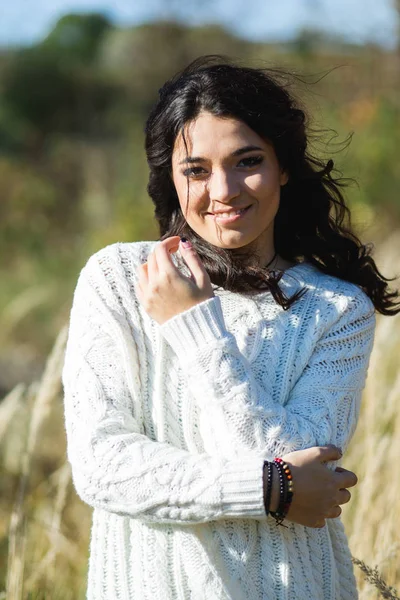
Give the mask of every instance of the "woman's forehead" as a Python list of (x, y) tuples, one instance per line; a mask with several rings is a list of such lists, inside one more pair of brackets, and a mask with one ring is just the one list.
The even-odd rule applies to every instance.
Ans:
[(189, 122), (184, 126), (183, 131), (179, 133), (175, 141), (173, 153), (178, 161), (181, 156), (201, 156), (205, 155), (225, 153), (229, 154), (241, 147), (248, 146), (254, 146), (265, 149), (269, 144), (261, 138), (258, 134), (242, 121), (231, 117), (220, 117), (202, 111), (197, 118)]

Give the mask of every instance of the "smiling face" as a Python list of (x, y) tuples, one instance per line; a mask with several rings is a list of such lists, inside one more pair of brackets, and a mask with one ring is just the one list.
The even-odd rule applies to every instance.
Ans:
[(273, 146), (238, 119), (217, 117), (207, 112), (201, 112), (197, 118), (185, 127), (186, 148), (181, 133), (176, 139), (172, 156), (172, 175), (181, 208), (187, 222), (196, 233), (212, 245), (228, 249), (241, 248), (249, 246), (260, 255), (262, 266), (274, 256), (273, 233), (274, 220), (279, 207), (280, 189), (287, 181), (287, 175), (280, 168)]

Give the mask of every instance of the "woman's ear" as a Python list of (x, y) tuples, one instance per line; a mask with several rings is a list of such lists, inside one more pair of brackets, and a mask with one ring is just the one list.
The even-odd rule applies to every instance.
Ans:
[(289, 178), (289, 176), (286, 170), (281, 170), (280, 175), (280, 185), (283, 186), (288, 182)]

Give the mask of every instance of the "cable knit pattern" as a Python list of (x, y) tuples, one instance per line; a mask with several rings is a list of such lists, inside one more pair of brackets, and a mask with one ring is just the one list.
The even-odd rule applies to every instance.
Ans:
[[(357, 286), (323, 274), (311, 265), (301, 264), (285, 271), (280, 285), (288, 295), (303, 287), (307, 292), (286, 312), (265, 292), (241, 295), (214, 287), (214, 297), (159, 325), (147, 315), (135, 296), (136, 267), (145, 261), (156, 242), (116, 243), (92, 255), (80, 275), (74, 295), (63, 375), (66, 431), (74, 484), (81, 498), (94, 508), (88, 579), (88, 600), (349, 600), (357, 597), (350, 555), (340, 519), (329, 520), (324, 529), (310, 529), (289, 522), (289, 528), (277, 528), (274, 519), (265, 516), (263, 504), (262, 461), (309, 446), (335, 443), (345, 450), (355, 428), (373, 340), (375, 317), (372, 303)], [(187, 269), (178, 255), (172, 257), (184, 274)]]

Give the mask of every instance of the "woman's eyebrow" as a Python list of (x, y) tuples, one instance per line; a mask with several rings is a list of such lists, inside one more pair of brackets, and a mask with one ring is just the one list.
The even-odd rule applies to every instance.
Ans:
[(180, 166), (182, 164), (189, 164), (197, 162), (205, 162), (205, 159), (201, 157), (192, 157), (188, 156), (183, 160), (179, 162)]
[(248, 145), (234, 151), (232, 154), (232, 156), (238, 156), (251, 151), (262, 151), (264, 150), (260, 147), (253, 145)]
[[(262, 151), (264, 150), (260, 147), (253, 145), (248, 145), (238, 149), (233, 152), (232, 152), (231, 156), (238, 156), (246, 153), (252, 151)], [(206, 159), (201, 157), (194, 157), (188, 156), (178, 164), (190, 164), (200, 162), (205, 162)]]

